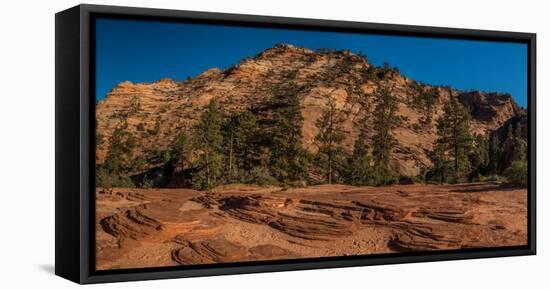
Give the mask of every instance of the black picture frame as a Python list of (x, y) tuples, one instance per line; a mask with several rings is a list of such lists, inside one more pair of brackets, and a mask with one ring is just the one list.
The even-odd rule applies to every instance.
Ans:
[[(199, 12), (93, 5), (84, 4), (57, 13), (55, 19), (55, 54), (56, 103), (55, 108), (56, 138), (55, 249), (55, 274), (78, 283), (93, 283), (234, 274), (389, 264), (527, 255), (536, 255), (536, 47), (536, 34), (508, 32), (356, 22)], [(440, 38), (484, 40), (524, 43), (528, 45), (528, 129), (529, 148), (528, 223), (528, 242), (527, 246), (402, 253), (362, 256), (334, 257), (212, 265), (205, 265), (98, 271), (94, 270), (95, 260), (94, 193), (95, 139), (94, 44), (95, 31), (91, 21), (98, 16), (118, 18), (178, 22), (190, 22), (263, 27), (278, 27), (332, 31), (361, 32), (373, 34), (418, 36)]]

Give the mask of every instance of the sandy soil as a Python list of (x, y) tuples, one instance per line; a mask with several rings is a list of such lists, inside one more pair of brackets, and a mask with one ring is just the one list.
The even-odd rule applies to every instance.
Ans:
[(503, 187), (488, 183), (453, 185), (403, 185), (383, 187), (357, 187), (338, 185), (326, 185), (297, 189), (265, 188), (243, 185), (231, 185), (217, 188), (209, 193), (185, 189), (96, 189), (96, 243), (97, 269), (134, 268), (279, 259), (372, 254), (377, 253), (523, 245), (527, 244), (527, 190)]

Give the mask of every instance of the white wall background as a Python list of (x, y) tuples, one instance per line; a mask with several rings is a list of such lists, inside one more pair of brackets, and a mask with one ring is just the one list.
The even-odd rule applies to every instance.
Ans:
[[(538, 256), (381, 266), (214, 277), (125, 283), (102, 285), (106, 288), (226, 288), (291, 288), (301, 286), (308, 288), (378, 287), (387, 288), (514, 288), (544, 287), (549, 285), (550, 251), (547, 245), (549, 214), (545, 209), (550, 209), (548, 193), (550, 185), (544, 181), (550, 178), (550, 173), (545, 169), (550, 160), (550, 152), (544, 149), (550, 145), (550, 136), (546, 130), (550, 122), (549, 59), (545, 53), (550, 50), (550, 22), (545, 1), (508, 0), (493, 1), (467, 0), (455, 1), (391, 0), (285, 1), (281, 0), (261, 1), (229, 0), (171, 1), (90, 1), (88, 3), (281, 16), (467, 28), (534, 32), (538, 33), (538, 130)], [(0, 208), (0, 288), (73, 288), (74, 284), (53, 275), (54, 257), (54, 13), (79, 4), (77, 1), (0, 1)]]

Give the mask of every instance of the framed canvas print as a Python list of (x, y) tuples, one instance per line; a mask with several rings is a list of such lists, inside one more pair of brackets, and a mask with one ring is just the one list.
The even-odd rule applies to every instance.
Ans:
[(56, 14), (56, 274), (79, 283), (89, 283), (446, 260), (535, 254), (535, 34), (181, 11), (89, 5), (81, 5)]

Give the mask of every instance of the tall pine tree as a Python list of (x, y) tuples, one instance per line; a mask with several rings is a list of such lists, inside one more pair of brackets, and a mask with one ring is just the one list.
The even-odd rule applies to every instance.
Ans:
[(274, 112), (273, 117), (270, 163), (270, 169), (275, 177), (282, 182), (288, 182), (305, 180), (307, 176), (307, 168), (308, 162), (305, 151), (302, 146), (302, 126), (304, 120), (301, 111), (299, 98), (297, 93), (290, 93), (284, 97), (279, 109)]
[(166, 165), (166, 171), (169, 175), (177, 171), (183, 171), (188, 166), (190, 162), (192, 149), (190, 140), (185, 133), (181, 133), (177, 135), (173, 142), (172, 147), (169, 153), (169, 159)]
[(453, 177), (454, 182), (463, 181), (468, 175), (470, 171), (470, 166), (469, 155), (471, 152), (473, 140), (469, 130), (470, 122), (470, 115), (458, 100), (450, 94), (450, 99), (444, 106), (443, 111), (443, 115), (438, 119), (437, 128), (438, 139), (436, 140), (435, 149), (441, 151), (445, 157), (449, 159), (452, 163)]
[(528, 150), (527, 141), (524, 137), (522, 127), (520, 121), (514, 126), (510, 123), (506, 139), (503, 144), (502, 164), (502, 168), (505, 168), (503, 172), (509, 183), (526, 187), (528, 183), (528, 181), (527, 148)]
[(395, 177), (389, 166), (390, 159), (392, 151), (396, 144), (396, 140), (390, 132), (400, 123), (400, 119), (397, 115), (397, 110), (398, 108), (396, 99), (390, 88), (384, 87), (378, 89), (376, 93), (377, 105), (374, 111), (374, 115), (373, 126), (375, 133), (372, 139), (372, 153), (374, 165), (374, 172), (377, 185), (384, 185), (392, 182)]
[(215, 186), (221, 174), (222, 168), (222, 145), (223, 137), (221, 132), (222, 120), (222, 116), (215, 99), (210, 101), (206, 110), (201, 116), (200, 122), (195, 127), (193, 138), (193, 146), (199, 154), (198, 159), (195, 164), (195, 171), (192, 176), (192, 183), (195, 188), (204, 190), (209, 189)]
[(527, 156), (527, 142), (523, 135), (521, 124), (518, 122), (515, 126), (511, 124), (508, 125), (506, 138), (502, 144), (502, 149), (501, 160), (500, 164), (503, 171), (510, 166), (512, 162), (519, 161), (525, 161)]
[(134, 183), (128, 176), (134, 168), (130, 166), (133, 157), (133, 153), (136, 143), (134, 138), (131, 133), (127, 132), (121, 127), (117, 127), (113, 132), (110, 138), (106, 157), (104, 163), (96, 167), (96, 180), (97, 186), (104, 187), (134, 187)]
[(429, 157), (432, 163), (432, 166), (427, 174), (426, 179), (438, 182), (440, 184), (444, 183), (449, 177), (449, 173), (452, 169), (451, 163), (447, 158), (445, 150), (443, 146), (436, 144), (433, 149), (429, 154)]
[(489, 149), (489, 165), (488, 172), (495, 175), (499, 174), (501, 170), (500, 171), (501, 153), (501, 145), (500, 140), (497, 134), (493, 133), (491, 137), (491, 139)]
[(524, 138), (521, 123), (518, 122), (514, 131), (514, 152), (512, 157), (512, 161), (526, 161), (527, 157), (527, 140)]
[(355, 141), (352, 155), (349, 157), (347, 165), (346, 174), (346, 182), (352, 185), (374, 185), (374, 174), (373, 169), (371, 164), (372, 160), (370, 153), (366, 144), (367, 134), (363, 129)]
[(473, 144), (470, 156), (470, 161), (472, 169), (470, 176), (471, 179), (478, 178), (483, 175), (484, 175), (488, 172), (490, 159), (489, 150), (489, 146), (486, 135), (476, 134), (473, 139)]
[(255, 115), (249, 111), (244, 111), (230, 118), (224, 125), (223, 130), (225, 147), (225, 151), (227, 167), (227, 173), (232, 175), (239, 173), (239, 170), (244, 170), (244, 172), (251, 170), (258, 160), (258, 143), (257, 145), (258, 128)]
[(327, 181), (330, 185), (333, 182), (334, 168), (342, 154), (341, 144), (345, 137), (345, 132), (343, 127), (343, 123), (345, 120), (345, 116), (341, 110), (336, 107), (336, 103), (332, 97), (329, 97), (326, 108), (324, 110), (321, 116), (316, 122), (316, 126), (319, 130), (319, 133), (315, 137), (319, 150), (319, 154), (321, 155), (326, 169)]

